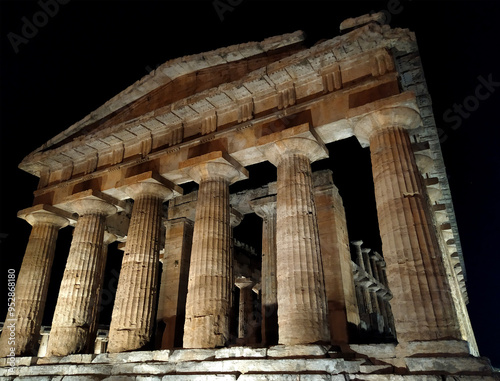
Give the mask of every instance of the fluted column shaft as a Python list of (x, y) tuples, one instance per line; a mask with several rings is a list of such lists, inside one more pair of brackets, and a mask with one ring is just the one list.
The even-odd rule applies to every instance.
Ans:
[(334, 185), (331, 171), (322, 171), (315, 174), (316, 178), (314, 182), (315, 202), (318, 215), (318, 224), (320, 239), (322, 260), (324, 269), (325, 285), (328, 307), (329, 324), (332, 344), (341, 344), (348, 343), (351, 335), (355, 334), (355, 329), (359, 324), (360, 320), (352, 269), (344, 207), (336, 186)]
[(180, 164), (199, 185), (189, 275), (183, 343), (185, 348), (212, 348), (224, 346), (229, 341), (229, 316), (232, 281), (230, 277), (231, 251), (231, 236), (229, 190), (230, 183), (237, 180), (246, 171), (228, 155), (220, 151), (194, 158)]
[(254, 283), (250, 279), (241, 277), (243, 278), (237, 278), (235, 284), (240, 289), (239, 298), (239, 305), (238, 328), (238, 339), (249, 339), (249, 323), (252, 313), (253, 308), (252, 303), (252, 287)]
[(230, 222), (229, 185), (228, 180), (222, 177), (205, 178), (200, 182), (194, 229), (186, 308), (186, 316), (184, 340), (184, 348), (211, 348), (225, 345), (229, 337), (229, 329), (230, 271)]
[(172, 196), (172, 191), (163, 185), (155, 183), (141, 182), (127, 186), (126, 191), (134, 200), (132, 212), (115, 299), (110, 328), (108, 349), (109, 353), (137, 350), (145, 346), (150, 340), (154, 323), (154, 317), (157, 294), (157, 286), (162, 223), (162, 205), (166, 198)]
[[(367, 287), (360, 284), (361, 291), (364, 302), (364, 306), (367, 314), (373, 313), (374, 311), (372, 303), (372, 299), (370, 295), (370, 292)], [(365, 265), (365, 263), (361, 246), (364, 241), (355, 241), (351, 243), (355, 246), (356, 254), (356, 261), (358, 265), (363, 271), (367, 272)], [(365, 319), (367, 319), (367, 324), (369, 321), (369, 316), (364, 316)]]
[(387, 271), (388, 282), (393, 295), (392, 307), (398, 339), (403, 341), (424, 340), (432, 340), (448, 338), (460, 338), (450, 293), (443, 267), (442, 259), (426, 198), (426, 192), (413, 155), (410, 139), (406, 128), (415, 128), (419, 122), (419, 114), (408, 108), (401, 107), (392, 109), (384, 109), (371, 114), (358, 125), (357, 135), (365, 134), (369, 139), (379, 225)]
[(31, 232), (15, 288), (15, 309), (13, 313), (8, 313), (6, 317), (4, 327), (0, 341), (0, 358), (9, 355), (11, 346), (8, 342), (10, 332), (9, 325), (14, 325), (15, 339), (15, 356), (25, 355), (34, 355), (40, 334), (40, 329), (48, 291), (50, 276), (58, 233), (61, 228), (67, 226), (68, 220), (47, 211), (35, 207), (24, 211), (34, 210), (24, 218), (33, 226)]
[(89, 351), (92, 352), (95, 347), (95, 341), (98, 329), (99, 311), (101, 304), (102, 293), (105, 274), (106, 265), (108, 250), (109, 245), (115, 241), (117, 237), (113, 234), (105, 230), (103, 238), (102, 254), (103, 258), (97, 271), (97, 278), (96, 282), (98, 286), (98, 289), (96, 293), (96, 298), (97, 302), (92, 307), (96, 310), (92, 312), (95, 317), (92, 324), (90, 329), (89, 342)]
[(161, 320), (165, 323), (165, 327), (162, 337), (161, 349), (169, 349), (182, 346), (182, 335), (184, 322), (186, 297), (193, 230), (193, 222), (186, 218), (178, 218), (173, 220), (169, 220), (166, 226), (166, 246), (163, 261), (163, 267), (157, 314), (157, 321)]
[(307, 123), (259, 138), (259, 149), (266, 158), (277, 167), (277, 202), (276, 243), (278, 319), (279, 329), (279, 343), (289, 345), (331, 341), (328, 320), (328, 309), (320, 244), (317, 214), (313, 190), (311, 162), (328, 157), (328, 150), (314, 130)]
[(302, 154), (284, 154), (277, 167), (277, 279), (278, 285), (277, 294), (278, 300), (279, 342), (283, 344), (302, 344), (330, 340), (329, 335), (326, 298), (315, 204), (313, 195), (312, 178), (312, 173), (308, 157)]
[(252, 209), (263, 219), (262, 234), (261, 290), (262, 294), (261, 298), (262, 324), (261, 328), (262, 342), (267, 345), (274, 345), (278, 343), (278, 324), (277, 311), (278, 307), (277, 294), (276, 261), (276, 197), (272, 196), (266, 198), (252, 201)]
[(74, 209), (79, 215), (73, 234), (73, 238), (59, 292), (47, 349), (47, 356), (63, 356), (74, 353), (79, 353), (87, 350), (90, 344), (91, 330), (95, 323), (97, 311), (95, 305), (99, 303), (99, 292), (102, 286), (102, 278), (99, 273), (106, 260), (103, 249), (103, 242), (106, 216), (117, 211), (115, 207), (101, 200), (93, 199), (82, 199), (73, 203)]

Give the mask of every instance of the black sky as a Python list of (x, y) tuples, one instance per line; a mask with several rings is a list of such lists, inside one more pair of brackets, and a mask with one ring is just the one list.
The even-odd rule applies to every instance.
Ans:
[[(340, 21), (372, 11), (384, 10), (390, 17), (391, 26), (415, 30), (438, 128), (442, 129), (442, 148), (455, 207), (468, 277), (469, 311), (481, 354), (490, 358), (495, 366), (500, 367), (500, 290), (497, 272), (500, 265), (500, 245), (496, 242), (500, 229), (500, 156), (499, 152), (500, 122), (498, 114), (500, 95), (500, 38), (500, 3), (480, 1), (386, 1), (301, 1), (297, 2), (236, 0), (206, 1), (65, 1), (44, 20), (40, 1), (0, 1), (1, 38), (0, 65), (1, 88), (0, 124), (0, 201), (0, 233), (9, 234), (0, 245), (2, 260), (0, 274), (6, 280), (7, 268), (19, 269), (30, 229), (27, 223), (16, 218), (17, 211), (31, 205), (37, 179), (16, 168), (22, 158), (59, 132), (76, 122), (163, 62), (174, 58), (299, 30), (306, 31), (308, 44), (338, 36)], [(23, 26), (35, 17), (40, 26), (36, 32), (25, 29), (26, 43), (13, 44), (14, 33), (23, 38)], [(233, 4), (221, 17), (213, 4)], [(485, 81), (490, 83), (489, 90), (477, 96), (476, 88)], [(0, 301), (5, 304), (6, 291), (1, 291)], [(469, 110), (458, 110), (465, 103)], [(345, 152), (353, 152), (348, 146)]]

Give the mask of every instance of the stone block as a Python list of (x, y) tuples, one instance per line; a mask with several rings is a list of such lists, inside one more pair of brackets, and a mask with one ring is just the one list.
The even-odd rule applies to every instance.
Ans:
[(101, 378), (97, 376), (81, 375), (73, 376), (63, 376), (61, 379), (61, 381), (97, 381), (101, 380)]
[(366, 374), (387, 374), (393, 372), (393, 366), (391, 365), (360, 365), (360, 372)]
[(351, 344), (350, 349), (359, 354), (361, 354), (371, 358), (383, 359), (386, 358), (396, 358), (396, 353), (395, 348), (397, 347), (393, 344)]
[(276, 358), (299, 357), (326, 357), (329, 348), (321, 345), (295, 345), (291, 346), (283, 345), (271, 346), (267, 351), (267, 356)]
[(488, 360), (484, 358), (466, 357), (415, 357), (413, 358), (406, 358), (405, 361), (410, 372), (424, 372), (428, 373), (437, 372), (444, 372), (448, 374), (456, 374), (463, 373), (468, 374), (475, 373), (487, 375), (487, 374), (491, 374), (492, 370), (491, 366)]
[(267, 352), (266, 348), (237, 347), (236, 347), (231, 347), (227, 348), (222, 348), (215, 351), (215, 359), (239, 358), (241, 357), (246, 358), (262, 358), (266, 357)]
[(215, 349), (182, 349), (180, 350), (176, 350), (171, 353), (169, 359), (170, 362), (199, 361), (214, 359), (215, 357)]
[(32, 365), (33, 362), (36, 361), (36, 357), (16, 357), (16, 366), (28, 366)]
[(92, 354), (72, 354), (74, 355), (69, 355), (64, 357), (60, 359), (59, 363), (78, 364), (87, 363), (91, 363), (93, 359), (94, 355)]
[(323, 374), (301, 374), (300, 376), (296, 374), (244, 374), (239, 376), (237, 381), (296, 381), (300, 379), (300, 381), (345, 381), (346, 379), (343, 375), (339, 376), (342, 378), (333, 378), (334, 376)]
[(95, 357), (92, 361), (92, 363), (111, 363), (110, 354), (106, 353), (103, 353), (95, 356)]
[[(236, 380), (236, 375), (181, 375), (183, 376), (175, 375), (167, 375), (162, 377), (162, 381), (181, 381), (179, 380), (186, 381), (232, 381)], [(241, 377), (237, 379), (239, 380), (241, 378)]]
[(129, 374), (144, 375), (160, 375), (174, 372), (176, 369), (176, 365), (172, 363), (131, 363), (129, 364), (122, 364), (114, 366), (112, 370), (112, 375), (125, 375)]
[(338, 380), (345, 381), (345, 379), (344, 375), (337, 375), (317, 374), (307, 374), (303, 375), (300, 375), (300, 381), (327, 381)]
[(37, 358), (36, 363), (36, 364), (40, 365), (51, 364), (58, 364), (61, 360), (64, 357), (60, 357), (52, 356), (50, 357), (43, 357)]
[(168, 361), (170, 357), (171, 351), (169, 350), (158, 350), (153, 352), (153, 361)]
[[(435, 341), (415, 341), (407, 343), (405, 347), (401, 348), (404, 355), (409, 357), (421, 354), (426, 356), (433, 355), (443, 355), (447, 356), (452, 355), (470, 355), (469, 345), (467, 341), (457, 340), (437, 340)], [(399, 345), (397, 349), (399, 351)]]
[(449, 381), (496, 381), (500, 380), (500, 373), (497, 373), (491, 376), (479, 376), (475, 375), (473, 376), (469, 375), (449, 376), (445, 376), (444, 380)]
[(349, 375), (349, 380), (364, 381), (442, 381), (441, 376), (429, 375)]
[(347, 362), (342, 359), (243, 359), (230, 359), (221, 361), (185, 362), (181, 362), (176, 364), (175, 370), (177, 374), (188, 373), (254, 373), (258, 374), (263, 373), (282, 373), (286, 374), (303, 372), (314, 373), (327, 373), (331, 374), (346, 373), (355, 373), (359, 372), (359, 363), (356, 361)]
[(306, 361), (306, 370), (316, 372), (326, 372), (331, 374), (348, 373), (358, 373), (360, 369), (359, 366), (359, 362), (355, 361), (346, 361), (342, 359), (310, 359)]
[(238, 376), (238, 381), (296, 381), (298, 376), (297, 375), (285, 374), (244, 374), (239, 377)]
[(169, 361), (171, 350), (158, 350), (156, 351), (142, 351), (119, 353), (112, 353), (114, 354), (105, 353), (96, 355), (91, 362), (94, 363), (133, 363), (149, 361)]

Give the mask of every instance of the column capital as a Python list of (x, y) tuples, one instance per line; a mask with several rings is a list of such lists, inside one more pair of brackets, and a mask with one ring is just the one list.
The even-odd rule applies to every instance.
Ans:
[(17, 213), (17, 216), (27, 221), (32, 226), (36, 223), (46, 223), (54, 225), (62, 228), (68, 225), (70, 221), (69, 220), (70, 217), (68, 213), (64, 211), (54, 207), (50, 205), (43, 204), (39, 204), (32, 207), (21, 210)]
[(164, 201), (183, 194), (183, 191), (181, 187), (159, 175), (159, 174), (153, 171), (148, 171), (143, 173), (126, 178), (117, 183), (116, 187), (128, 195), (130, 198), (135, 199), (142, 195), (148, 195), (160, 198)]
[(360, 247), (362, 247), (360, 246), (364, 243), (363, 242), (362, 240), (354, 240), (356, 241), (351, 241), (350, 243), (355, 246)]
[(244, 217), (244, 215), (237, 210), (233, 208), (231, 208), (230, 211), (230, 224), (232, 228), (233, 228), (239, 225), (240, 224)]
[(110, 233), (107, 231), (104, 232), (103, 243), (106, 245), (108, 245), (116, 241), (117, 237), (115, 234)]
[(307, 123), (286, 129), (285, 130), (261, 137), (258, 141), (258, 148), (262, 153), (273, 165), (277, 166), (283, 156), (294, 154), (298, 154), (305, 155), (312, 162), (329, 157), (329, 152), (321, 138), (317, 134), (315, 130)]
[(201, 181), (213, 178), (224, 178), (231, 184), (241, 180), (247, 179), (249, 175), (247, 170), (227, 153), (220, 151), (216, 151), (187, 159), (179, 164), (179, 169), (185, 170), (192, 179), (199, 184)]
[(235, 286), (239, 288), (240, 289), (251, 287), (253, 287), (254, 283), (254, 281), (250, 278), (242, 276), (235, 278)]
[(272, 215), (276, 214), (276, 204), (277, 198), (275, 194), (271, 196), (267, 196), (262, 198), (256, 199), (250, 201), (250, 205), (253, 210), (257, 215), (263, 219), (267, 219)]
[(124, 202), (116, 199), (115, 198), (100, 191), (92, 189), (88, 189), (74, 194), (67, 197), (60, 203), (56, 205), (59, 208), (71, 213), (76, 213), (80, 216), (88, 214), (100, 214), (108, 216), (115, 213), (119, 210), (124, 210)]
[(373, 134), (378, 131), (389, 128), (402, 128), (407, 130), (417, 128), (421, 123), (420, 114), (415, 109), (404, 106), (398, 106), (394, 107), (388, 107), (368, 113), (356, 122), (353, 128), (354, 134), (362, 145), (368, 145)]

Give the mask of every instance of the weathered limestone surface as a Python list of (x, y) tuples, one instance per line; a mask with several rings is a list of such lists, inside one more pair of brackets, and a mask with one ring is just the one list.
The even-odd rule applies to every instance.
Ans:
[[(468, 355), (477, 352), (465, 306), (467, 298), (460, 244), (437, 133), (413, 32), (385, 25), (382, 13), (344, 21), (341, 36), (308, 47), (297, 44), (303, 40), (302, 32), (176, 60), (164, 65), (25, 158), (20, 167), (40, 177), (33, 204), (59, 205), (83, 188), (119, 200), (134, 198), (134, 210), (127, 239), (128, 211), (118, 202), (120, 217), (104, 219), (114, 211), (81, 213), (77, 203), (63, 210), (80, 213), (54, 320), (48, 355), (82, 352), (93, 341), (107, 245), (116, 236), (127, 243), (113, 315), (109, 351), (132, 353), (86, 354), (39, 358), (17, 357), (14, 369), (8, 366), (13, 357), (0, 359), (0, 380), (171, 380), (427, 380), (498, 380), (487, 360)], [(258, 283), (257, 261), (233, 274), (231, 228), (240, 217), (231, 218), (229, 185), (248, 176), (244, 168), (267, 160), (277, 166), (278, 183), (247, 192), (236, 207), (242, 214), (256, 212), (263, 218), (262, 304), (264, 345), (276, 344), (279, 319), (279, 343), (299, 345), (275, 345), (268, 348), (231, 347), (214, 349), (228, 344), (233, 275), (250, 276)], [(377, 255), (358, 247), (358, 266), (350, 261), (341, 200), (329, 184), (311, 184), (311, 163), (329, 155), (324, 144), (348, 138), (355, 134), (363, 147), (370, 145), (380, 228), (389, 283)], [(34, 224), (27, 252), (31, 270), (21, 270), (19, 281), (28, 286), (18, 315), (20, 344), (28, 350), (37, 339), (57, 229), (67, 223), (60, 220), (46, 229)], [(167, 235), (160, 303), (157, 312), (160, 325), (165, 324), (163, 348), (180, 346), (185, 303), (184, 347), (194, 349), (140, 352), (150, 340), (153, 323), (161, 237), (162, 202), (180, 191), (164, 177), (179, 185), (194, 180), (199, 183), (199, 193), (176, 204)], [(397, 331), (390, 320), (390, 283), (399, 344), (349, 345), (348, 324)], [(244, 338), (250, 285), (241, 284), (240, 336)], [(276, 200), (256, 207), (253, 202), (277, 193)], [(195, 209), (189, 204), (199, 195), (195, 216), (184, 214)], [(30, 285), (31, 273), (48, 275)], [(440, 248), (435, 229), (440, 229)], [(421, 154), (416, 161), (413, 148)]]
[(328, 311), (317, 221), (317, 215), (313, 192), (311, 162), (327, 157), (327, 149), (312, 132), (307, 124), (262, 137), (259, 142), (261, 148), (271, 162), (277, 166), (277, 233), (276, 237), (277, 253), (277, 279), (279, 343), (290, 345), (330, 341), (330, 335), (328, 325)]
[(73, 238), (60, 288), (47, 349), (47, 356), (62, 356), (87, 350), (91, 339), (91, 328), (95, 323), (97, 309), (95, 305), (99, 303), (100, 291), (102, 284), (102, 270), (106, 261), (103, 243), (106, 216), (116, 212), (116, 207), (93, 196), (72, 202), (72, 207), (78, 213), (79, 217), (73, 233)]
[(314, 189), (315, 202), (317, 208), (319, 233), (323, 266), (324, 270), (326, 292), (328, 303), (328, 312), (331, 342), (337, 344), (346, 344), (349, 340), (349, 331), (359, 325), (359, 315), (354, 285), (344, 207), (337, 189), (333, 183), (331, 172), (324, 172), (321, 179), (315, 179), (322, 181)]
[(409, 373), (397, 374), (393, 366), (385, 362), (374, 366), (362, 356), (348, 359), (331, 357), (327, 347), (317, 345), (274, 346), (268, 349), (244, 347), (215, 349), (166, 350), (158, 351), (92, 355), (72, 355), (53, 359), (51, 363), (46, 363), (47, 358), (25, 357), (18, 358), (17, 367), (9, 368), (4, 361), (0, 363), (0, 381), (25, 380), (74, 380), (114, 380), (118, 381), (185, 380), (242, 380), (251, 381), (274, 380), (367, 380), (412, 381), (474, 381), (478, 380), (491, 381), (500, 380), (500, 374), (491, 372), (487, 360), (470, 357), (462, 358), (445, 357), (407, 358), (408, 367), (412, 369)]
[(278, 343), (278, 313), (276, 264), (276, 195), (269, 196), (251, 201), (252, 209), (263, 219), (262, 236), (262, 256), (261, 281), (262, 303), (262, 324), (261, 328), (263, 344), (270, 345), (274, 345)]
[(190, 159), (181, 165), (199, 185), (198, 197), (192, 247), (187, 299), (186, 304), (186, 316), (184, 332), (184, 348), (212, 348), (224, 346), (229, 338), (229, 306), (232, 283), (230, 276), (231, 249), (230, 236), (231, 236), (229, 194), (229, 184), (247, 176), (246, 170), (228, 156), (220, 152), (215, 152)]
[(157, 293), (157, 286), (162, 217), (162, 205), (165, 200), (180, 192), (176, 186), (152, 174), (149, 179), (131, 178), (125, 186), (128, 193), (134, 200), (134, 204), (129, 228), (129, 232), (122, 263), (110, 328), (109, 337), (108, 351), (113, 353), (140, 349), (149, 342), (152, 331)]
[(240, 292), (239, 296), (239, 300), (238, 333), (238, 339), (248, 339), (251, 334), (253, 333), (249, 326), (249, 322), (252, 312), (252, 289), (254, 282), (249, 278), (241, 277), (237, 277), (235, 283), (235, 285), (239, 288)]
[(441, 254), (430, 215), (424, 186), (413, 155), (407, 129), (415, 128), (421, 121), (417, 112), (407, 107), (398, 107), (379, 110), (367, 115), (354, 127), (358, 139), (369, 140), (378, 216), (389, 285), (394, 297), (392, 307), (399, 341), (432, 340), (448, 338), (461, 338), (443, 266)]
[(18, 216), (22, 216), (32, 225), (32, 229), (16, 284), (15, 293), (15, 309), (13, 315), (7, 314), (0, 342), (0, 357), (5, 357), (10, 353), (9, 336), (11, 330), (7, 328), (11, 324), (15, 324), (15, 355), (31, 354), (36, 350), (48, 289), (57, 238), (59, 229), (67, 226), (69, 221), (65, 218), (54, 214), (55, 208), (48, 206), (41, 205), (20, 211)]
[(166, 241), (167, 243), (163, 260), (163, 269), (159, 297), (157, 315), (157, 320), (165, 323), (161, 345), (161, 349), (169, 349), (182, 346), (182, 336), (187, 289), (193, 230), (193, 222), (186, 218), (181, 217), (173, 220), (169, 220), (166, 224)]

